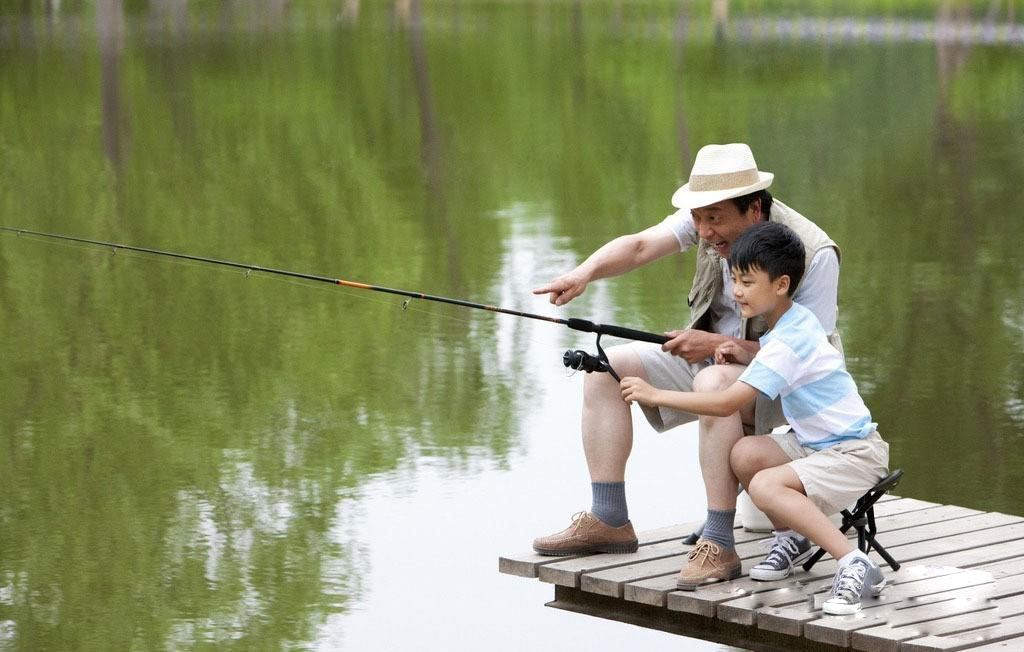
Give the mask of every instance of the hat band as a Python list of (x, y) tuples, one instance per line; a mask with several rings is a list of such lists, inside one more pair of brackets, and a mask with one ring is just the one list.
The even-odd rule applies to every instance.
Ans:
[(757, 169), (753, 168), (736, 172), (706, 175), (699, 175), (691, 174), (689, 178), (689, 190), (697, 192), (729, 190), (756, 184), (760, 180)]

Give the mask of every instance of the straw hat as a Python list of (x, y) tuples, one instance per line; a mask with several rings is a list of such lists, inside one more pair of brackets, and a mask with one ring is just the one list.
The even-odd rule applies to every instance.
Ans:
[(759, 171), (749, 146), (741, 143), (720, 145), (712, 144), (704, 146), (698, 151), (690, 174), (689, 181), (675, 192), (671, 200), (672, 205), (681, 209), (692, 209), (707, 206), (726, 199), (737, 197), (766, 188), (771, 185), (774, 175), (770, 173)]

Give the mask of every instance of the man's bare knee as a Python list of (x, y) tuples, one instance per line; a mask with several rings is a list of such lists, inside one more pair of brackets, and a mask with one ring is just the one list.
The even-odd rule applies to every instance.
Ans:
[(649, 380), (645, 369), (639, 355), (633, 347), (628, 345), (618, 345), (606, 349), (610, 364), (620, 377), (633, 376), (639, 377), (645, 380)]
[[(638, 354), (625, 344), (606, 349), (610, 364), (620, 377), (637, 376), (647, 380), (647, 375)], [(606, 397), (612, 393), (619, 394), (619, 384), (610, 374), (601, 372), (585, 373), (584, 384), (584, 399), (597, 396)]]
[(704, 368), (696, 374), (693, 380), (693, 391), (706, 392), (721, 391), (731, 386), (737, 379), (742, 370), (732, 365), (713, 365)]

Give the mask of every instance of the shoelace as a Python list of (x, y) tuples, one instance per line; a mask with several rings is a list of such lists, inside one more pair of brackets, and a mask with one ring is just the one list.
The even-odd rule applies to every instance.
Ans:
[(860, 600), (862, 590), (867, 569), (866, 565), (862, 563), (849, 563), (842, 571), (836, 581), (836, 585), (833, 591), (833, 596), (847, 602), (856, 602)]
[[(794, 538), (790, 537), (781, 537), (775, 536), (770, 545), (770, 552), (764, 562), (769, 564), (776, 565), (783, 562), (788, 564), (799, 554), (799, 548)], [(788, 553), (788, 559), (783, 558), (784, 553)]]
[(709, 561), (715, 569), (719, 570), (722, 568), (717, 559), (721, 552), (720, 547), (712, 542), (707, 540), (702, 540), (695, 549), (690, 552), (688, 559), (694, 561), (699, 557), (703, 557), (700, 562), (702, 564)]
[(586, 521), (585, 517), (588, 513), (585, 511), (581, 511), (576, 513), (572, 516), (573, 530), (573, 535)]

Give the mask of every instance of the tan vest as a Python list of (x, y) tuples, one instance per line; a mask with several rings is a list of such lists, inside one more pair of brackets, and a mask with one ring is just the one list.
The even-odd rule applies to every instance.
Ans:
[[(710, 331), (710, 307), (714, 296), (723, 289), (721, 258), (709, 243), (699, 240), (695, 274), (688, 300), (692, 317), (687, 327)], [(770, 211), (770, 221), (781, 223), (792, 229), (802, 241), (806, 253), (805, 270), (809, 268), (814, 255), (828, 247), (834, 248), (838, 259), (841, 250), (822, 229), (806, 218), (774, 198)], [(741, 336), (748, 340), (757, 340), (768, 329), (763, 316), (750, 319), (741, 318), (740, 329)], [(833, 330), (828, 336), (829, 342), (842, 353), (842, 345), (838, 330)]]

